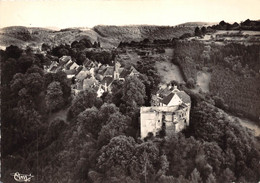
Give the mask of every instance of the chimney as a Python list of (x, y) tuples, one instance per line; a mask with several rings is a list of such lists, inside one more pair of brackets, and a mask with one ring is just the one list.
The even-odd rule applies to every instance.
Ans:
[(178, 87), (177, 89), (177, 85), (174, 85), (174, 88), (172, 92), (179, 92)]
[(105, 81), (105, 86), (104, 86), (106, 93), (108, 89), (107, 87), (107, 83)]

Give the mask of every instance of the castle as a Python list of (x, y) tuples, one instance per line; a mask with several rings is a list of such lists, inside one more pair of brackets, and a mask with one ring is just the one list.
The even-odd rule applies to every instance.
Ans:
[(156, 96), (153, 96), (152, 107), (140, 107), (141, 133), (141, 139), (145, 138), (150, 132), (155, 136), (159, 135), (162, 131), (166, 136), (180, 131), (189, 125), (189, 121), (191, 102), (190, 96), (185, 93), (184, 91), (180, 91), (175, 85), (174, 88), (167, 88), (159, 90)]

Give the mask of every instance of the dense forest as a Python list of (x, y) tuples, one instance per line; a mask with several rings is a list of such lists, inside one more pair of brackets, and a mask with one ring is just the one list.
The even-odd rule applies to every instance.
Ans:
[(246, 30), (259, 31), (260, 29), (260, 21), (258, 20), (256, 21), (248, 19), (244, 21), (243, 21), (240, 23), (235, 22), (232, 24), (225, 22), (224, 20), (219, 23), (219, 24), (207, 27), (208, 29), (223, 30)]
[(224, 45), (218, 45), (214, 44), (206, 45), (198, 41), (188, 42), (189, 41), (177, 43), (175, 47), (173, 63), (179, 65), (182, 70), (186, 80), (192, 79), (196, 81), (197, 71), (206, 71), (211, 73), (211, 80), (209, 84), (211, 94), (216, 96), (222, 98), (226, 105), (222, 105), (224, 109), (237, 114), (242, 114), (257, 122), (260, 115), (260, 85), (259, 81), (260, 59), (259, 53), (260, 47), (259, 45), (251, 45), (247, 46), (233, 43)]
[[(260, 165), (258, 161), (260, 157), (260, 142), (251, 132), (240, 125), (231, 121), (216, 107), (206, 102), (200, 96), (190, 92), (192, 103), (190, 127), (181, 132), (169, 137), (160, 138), (151, 136), (142, 141), (139, 137), (139, 106), (149, 105), (151, 95), (157, 91), (160, 78), (154, 63), (148, 59), (142, 59), (137, 63), (140, 76), (128, 76), (124, 82), (113, 82), (112, 93), (105, 93), (99, 98), (94, 90), (90, 89), (80, 92), (72, 101), (70, 83), (64, 72), (50, 73), (44, 73), (43, 66), (50, 63), (50, 58), (59, 57), (65, 54), (69, 54), (74, 47), (75, 55), (84, 50), (85, 57), (90, 50), (84, 49), (89, 42), (84, 41), (80, 43), (76, 42), (71, 45), (50, 49), (45, 56), (33, 53), (29, 50), (23, 50), (14, 46), (7, 47), (5, 51), (1, 51), (1, 72), (2, 84), (1, 88), (2, 108), (1, 114), (2, 140), (2, 181), (11, 183), (13, 179), (9, 173), (18, 172), (28, 172), (34, 175), (34, 180), (40, 182), (91, 182), (95, 183), (116, 182), (142, 183), (163, 182), (190, 182), (195, 183), (234, 182), (257, 182), (260, 178)], [(180, 65), (187, 79), (194, 77), (193, 69), (199, 69), (203, 66), (208, 64), (206, 52), (202, 63), (200, 58), (205, 49), (209, 49), (195, 42), (178, 44), (175, 49), (175, 62)], [(67, 110), (67, 119), (53, 118), (51, 116), (62, 110)], [(247, 102), (254, 105), (253, 98), (248, 98)], [(99, 57), (103, 56), (102, 50), (95, 53)], [(112, 61), (113, 57), (106, 57), (108, 61)], [(213, 86), (217, 87), (219, 83), (215, 81)], [(227, 88), (225, 92), (235, 92)], [(222, 62), (215, 65), (223, 67)], [(77, 56), (72, 57), (78, 61)], [(254, 91), (252, 84), (250, 90)], [(251, 68), (250, 62), (247, 67)], [(197, 49), (192, 49), (194, 45)], [(188, 63), (193, 63), (192, 67)]]

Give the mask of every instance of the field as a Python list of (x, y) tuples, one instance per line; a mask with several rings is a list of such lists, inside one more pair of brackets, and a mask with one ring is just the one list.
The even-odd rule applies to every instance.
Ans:
[(174, 80), (180, 83), (185, 83), (183, 77), (179, 68), (177, 65), (175, 65), (171, 62), (173, 54), (173, 49), (165, 49), (165, 54), (162, 54), (160, 58), (162, 60), (158, 60), (156, 63), (156, 66), (159, 73), (162, 78), (162, 84), (165, 84), (170, 82), (173, 80)]
[(211, 42), (213, 41), (220, 44), (223, 43), (231, 42), (235, 42), (243, 44), (250, 44), (255, 43), (259, 44), (260, 42), (260, 31), (249, 31), (227, 30), (218, 30), (215, 32), (207, 34), (202, 38), (196, 38), (192, 37), (188, 39), (191, 40), (198, 40), (207, 42)]

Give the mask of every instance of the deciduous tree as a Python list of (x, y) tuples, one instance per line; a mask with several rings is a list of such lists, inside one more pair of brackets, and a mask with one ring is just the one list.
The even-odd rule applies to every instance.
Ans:
[(61, 109), (63, 106), (64, 108), (64, 102), (62, 89), (60, 84), (61, 83), (53, 81), (55, 82), (50, 83), (48, 87), (47, 88), (46, 98), (46, 102), (47, 108), (52, 112)]

